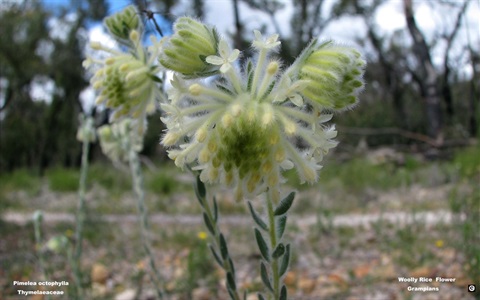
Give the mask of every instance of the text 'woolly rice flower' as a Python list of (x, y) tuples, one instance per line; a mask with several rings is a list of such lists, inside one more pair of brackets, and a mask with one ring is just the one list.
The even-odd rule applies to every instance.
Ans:
[[(170, 148), (169, 155), (180, 168), (188, 165), (201, 172), (200, 179), (205, 182), (220, 183), (236, 187), (235, 198), (252, 197), (270, 188), (276, 188), (283, 181), (282, 172), (287, 169), (296, 168), (301, 181), (313, 183), (318, 180), (318, 171), (324, 155), (337, 144), (334, 140), (337, 132), (334, 127), (325, 125), (333, 115), (322, 112), (323, 106), (310, 104), (317, 99), (306, 98), (312, 93), (312, 85), (316, 90), (319, 84), (316, 77), (303, 76), (302, 67), (316, 64), (321, 54), (315, 48), (313, 59), (311, 55), (282, 74), (280, 70), (281, 62), (269, 58), (269, 53), (273, 52), (280, 45), (277, 34), (265, 40), (258, 31), (252, 46), (258, 51), (258, 58), (256, 62), (249, 61), (242, 72), (229, 63), (237, 57), (237, 53), (228, 54), (226, 43), (223, 39), (218, 47), (223, 49), (219, 57), (211, 57), (205, 61), (215, 65), (223, 65), (222, 80), (208, 83), (190, 77), (186, 79), (179, 74), (175, 75), (169, 95), (170, 102), (161, 105), (166, 115), (161, 119), (168, 127), (161, 143)], [(333, 52), (338, 51), (338, 55), (343, 56), (347, 53), (357, 53), (344, 47), (328, 49)], [(352, 93), (351, 89), (335, 86), (338, 97), (348, 97), (343, 93)], [(337, 59), (333, 63), (348, 64), (347, 60)], [(327, 84), (339, 85), (338, 81), (331, 81)], [(354, 54), (351, 61), (360, 59)], [(352, 70), (350, 66), (342, 66), (347, 70)], [(327, 72), (330, 65), (325, 64)], [(361, 79), (361, 73), (355, 76)]]

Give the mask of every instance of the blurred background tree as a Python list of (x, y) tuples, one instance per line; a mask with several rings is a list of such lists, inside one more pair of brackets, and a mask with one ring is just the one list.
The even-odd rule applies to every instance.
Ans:
[[(102, 20), (107, 11), (106, 3), (102, 0), (91, 0), (87, 1), (71, 1), (68, 6), (54, 11), (47, 10), (39, 1), (12, 2), (3, 4), (0, 13), (2, 23), (0, 37), (0, 76), (4, 93), (4, 99), (0, 107), (0, 170), (10, 170), (21, 167), (35, 168), (42, 174), (46, 167), (57, 164), (65, 166), (73, 166), (78, 164), (81, 150), (80, 145), (75, 139), (79, 114), (83, 109), (79, 99), (80, 92), (88, 85), (82, 66), (84, 45), (87, 41), (85, 33), (86, 22)], [(33, 99), (31, 92), (35, 85), (45, 86), (50, 83), (53, 87), (51, 95), (42, 95), (42, 99)]]
[[(281, 58), (289, 64), (313, 37), (323, 37), (327, 28), (346, 20), (360, 20), (366, 29), (354, 41), (363, 49), (368, 61), (366, 76), (367, 85), (359, 107), (336, 118), (335, 122), (340, 126), (339, 137), (343, 144), (342, 149), (354, 149), (362, 141), (371, 147), (386, 145), (407, 149), (428, 150), (468, 144), (478, 135), (480, 63), (478, 48), (471, 38), (478, 38), (466, 20), (468, 9), (476, 4), (471, 1), (438, 1), (425, 3), (408, 0), (394, 1), (404, 18), (405, 26), (387, 35), (377, 17), (383, 5), (392, 5), (391, 0), (336, 0), (332, 1), (318, 0), (225, 0), (232, 12), (225, 34), (234, 41), (235, 47), (245, 50), (241, 59), (247, 59), (250, 54), (248, 41), (254, 29), (259, 28), (267, 33), (278, 32), (282, 41)], [(89, 84), (81, 66), (89, 31), (94, 24), (98, 24), (109, 11), (108, 0), (66, 1), (60, 6), (48, 5), (49, 1), (4, 2), (0, 8), (0, 156), (0, 172), (23, 167), (34, 169), (42, 173), (46, 168), (57, 165), (68, 167), (78, 166), (81, 146), (75, 139), (79, 113), (85, 110), (79, 96)], [(159, 35), (145, 11), (152, 11), (164, 34), (169, 34), (176, 16), (191, 15), (207, 21), (212, 3), (207, 0), (198, 0), (183, 2), (168, 0), (132, 0), (142, 14), (147, 32)], [(162, 126), (155, 114), (150, 125), (143, 154), (155, 159), (164, 157), (164, 151), (158, 144)], [(444, 18), (433, 30), (425, 31), (416, 20), (416, 11), (420, 4), (441, 15), (448, 11), (448, 18)], [(108, 111), (98, 111), (97, 125), (108, 121)], [(33, 92), (37, 86), (50, 87), (51, 92), (39, 96)], [(459, 35), (470, 39), (459, 46)], [(250, 23), (252, 13), (262, 16)], [(464, 75), (466, 69), (470, 70), (469, 76)]]

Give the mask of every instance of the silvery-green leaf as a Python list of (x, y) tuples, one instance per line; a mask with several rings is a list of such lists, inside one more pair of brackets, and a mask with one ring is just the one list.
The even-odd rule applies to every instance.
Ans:
[(262, 261), (261, 263), (261, 277), (264, 284), (269, 290), (273, 292), (273, 288), (270, 281), (266, 267), (264, 263)]
[(205, 213), (203, 213), (204, 222), (207, 228), (212, 235), (215, 236), (215, 230), (212, 223), (211, 222), (207, 214)]
[(279, 204), (276, 208), (273, 214), (277, 216), (285, 214), (291, 206), (293, 202), (295, 196), (295, 192), (292, 192), (284, 198)]
[(279, 243), (281, 244), (278, 244), (274, 251), (273, 250), (272, 257), (276, 259), (277, 258), (281, 257), (285, 252), (285, 245), (284, 247), (283, 243)]
[(215, 250), (212, 245), (209, 245), (209, 247), (215, 259), (219, 265), (223, 268), (223, 263), (221, 259)]
[(220, 234), (219, 240), (220, 242), (220, 250), (222, 257), (224, 260), (228, 258), (229, 257), (227, 245), (226, 241), (223, 235), (224, 234)]
[(258, 246), (262, 256), (266, 261), (270, 261), (269, 252), (269, 250), (267, 244), (264, 239), (260, 231), (256, 228), (255, 229), (255, 235), (257, 243)]
[(279, 276), (283, 276), (287, 270), (289, 266), (290, 260), (290, 244), (287, 244), (285, 248), (285, 253), (282, 259), (280, 267)]
[(227, 280), (227, 284), (228, 288), (232, 289), (234, 291), (236, 290), (236, 286), (234, 278), (231, 272), (227, 272), (227, 276), (226, 274)]
[(283, 285), (281, 289), (280, 294), (279, 300), (287, 300), (287, 290), (285, 285)]
[(248, 206), (253, 219), (254, 219), (255, 223), (262, 229), (266, 231), (268, 231), (268, 227), (267, 225), (255, 211), (253, 207), (250, 202), (248, 202)]
[(276, 231), (278, 240), (280, 240), (282, 237), (284, 233), (286, 227), (287, 219), (287, 215), (284, 215), (280, 216), (275, 219), (276, 223)]

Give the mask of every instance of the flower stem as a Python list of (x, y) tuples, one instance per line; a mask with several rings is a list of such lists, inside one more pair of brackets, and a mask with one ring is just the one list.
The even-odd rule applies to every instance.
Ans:
[[(274, 200), (278, 198), (278, 192), (276, 192), (271, 189), (270, 188), (267, 192), (266, 202), (267, 206), (267, 210), (269, 226), (270, 246), (273, 251), (277, 246), (277, 234), (275, 218), (273, 205), (273, 201), (279, 202)], [(278, 259), (273, 257), (271, 264), (270, 264), (273, 282), (273, 293), (274, 299), (278, 299), (279, 297), (280, 281)]]
[[(43, 220), (42, 213), (39, 211), (35, 213), (38, 214), (38, 217), (34, 217), (34, 228), (35, 240), (36, 244), (35, 247), (37, 250), (38, 257), (39, 259), (40, 267), (43, 273), (44, 280), (47, 281), (49, 280), (49, 275), (46, 266), (43, 253), (42, 246), (42, 239), (41, 232), (42, 218)], [(47, 295), (47, 300), (49, 300), (51, 296)]]
[[(204, 216), (209, 220), (204, 222), (208, 222), (212, 226), (210, 227), (206, 224), (213, 239), (213, 245), (212, 252), (214, 251), (215, 258), (224, 270), (226, 274), (227, 289), (229, 290), (230, 295), (233, 300), (241, 300), (236, 287), (235, 270), (233, 262), (229, 256), (228, 251), (228, 247), (225, 239), (222, 234), (218, 225), (218, 213), (216, 203), (213, 199), (214, 207), (212, 210), (211, 204), (208, 200), (208, 193), (206, 193), (206, 189), (203, 183), (201, 183), (199, 178), (197, 178), (197, 186), (194, 188), (199, 189), (198, 185), (202, 184), (205, 189), (205, 195), (200, 197), (200, 193), (197, 193), (197, 197), (198, 197), (204, 212)], [(224, 244), (225, 250), (227, 254), (224, 258), (224, 253), (222, 253), (222, 244)], [(230, 279), (233, 280), (233, 286), (228, 283), (229, 280), (228, 275), (229, 273), (231, 277)]]
[(260, 96), (262, 96), (257, 93), (257, 82), (259, 81), (259, 77), (261, 72), (264, 67), (263, 65), (267, 55), (267, 50), (265, 49), (261, 49), (263, 50), (260, 50), (259, 56), (256, 67), (254, 73), (254, 78), (253, 78), (251, 91), (253, 98)]
[(85, 200), (86, 184), (88, 169), (88, 158), (90, 145), (89, 141), (87, 137), (87, 128), (84, 128), (84, 137), (82, 151), (81, 172), (79, 186), (79, 197), (76, 218), (75, 245), (74, 251), (72, 259), (72, 266), (75, 284), (76, 284), (76, 295), (77, 299), (82, 299), (83, 292), (82, 285), (82, 274), (80, 265), (81, 261), (83, 238), (83, 228), (86, 216), (86, 205)]
[(230, 68), (226, 75), (229, 77), (237, 93), (241, 93), (242, 89), (241, 84), (241, 82), (238, 76), (233, 67), (231, 68)]
[(164, 299), (164, 292), (160, 285), (161, 277), (156, 266), (150, 243), (148, 238), (148, 234), (150, 230), (150, 226), (148, 220), (146, 207), (144, 201), (145, 196), (144, 191), (144, 181), (138, 154), (130, 145), (129, 150), (129, 160), (132, 177), (133, 188), (137, 198), (137, 208), (140, 220), (141, 234), (142, 241), (144, 250), (148, 257), (151, 270), (154, 273), (149, 273), (159, 299)]

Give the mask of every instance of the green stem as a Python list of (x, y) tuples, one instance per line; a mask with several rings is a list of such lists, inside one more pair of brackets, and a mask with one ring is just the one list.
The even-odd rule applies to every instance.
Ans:
[[(37, 250), (38, 257), (39, 259), (40, 267), (42, 271), (44, 278), (45, 281), (48, 281), (49, 275), (46, 266), (43, 254), (42, 247), (41, 226), (43, 217), (40, 214), (40, 217), (36, 218), (34, 218), (34, 226), (35, 240), (36, 244), (35, 247)], [(47, 300), (49, 300), (51, 296), (47, 295)]]
[[(220, 236), (221, 232), (217, 221), (215, 221), (210, 203), (207, 196), (204, 200), (199, 200), (203, 202), (203, 207), (204, 211), (211, 222), (213, 226), (214, 234), (214, 246), (218, 253), (220, 253)], [(222, 258), (223, 266), (223, 268), (227, 274), (229, 272), (233, 275), (234, 273), (228, 260)], [(233, 295), (235, 300), (239, 300), (241, 299), (238, 293), (238, 292), (237, 288), (233, 291)]]
[(229, 77), (237, 93), (242, 93), (241, 82), (239, 78), (233, 67), (231, 67), (229, 71), (228, 71), (226, 75)]
[[(266, 202), (267, 206), (268, 220), (269, 223), (270, 249), (274, 250), (277, 246), (277, 235), (275, 219), (273, 204), (274, 199), (276, 198), (274, 194), (275, 192), (270, 188), (267, 193)], [(280, 284), (279, 267), (277, 258), (272, 258), (272, 262), (270, 265), (272, 274), (273, 284), (273, 293), (274, 299), (278, 299), (279, 297)]]
[(83, 228), (86, 216), (86, 207), (85, 198), (86, 188), (86, 184), (88, 168), (89, 142), (87, 136), (87, 129), (84, 129), (84, 136), (82, 153), (81, 172), (80, 180), (79, 185), (79, 200), (77, 210), (76, 221), (75, 242), (76, 240), (73, 256), (71, 261), (73, 272), (75, 284), (76, 296), (77, 299), (83, 299), (82, 278), (82, 274), (80, 265), (82, 252), (83, 234)]
[(257, 93), (257, 85), (261, 71), (264, 69), (264, 62), (267, 56), (267, 50), (265, 49), (261, 49), (259, 55), (259, 59), (258, 57), (257, 65), (254, 72), (254, 78), (253, 78), (251, 91), (253, 98), (260, 96), (262, 96)]
[(150, 230), (150, 226), (148, 220), (146, 207), (144, 201), (145, 196), (144, 191), (144, 181), (140, 163), (137, 152), (129, 144), (129, 161), (131, 170), (133, 187), (137, 198), (137, 208), (140, 220), (141, 234), (142, 241), (144, 250), (148, 257), (151, 270), (152, 270), (153, 274), (149, 273), (152, 281), (154, 283), (156, 292), (159, 299), (164, 299), (164, 292), (160, 285), (161, 277), (156, 266), (150, 243), (148, 238), (148, 234)]

